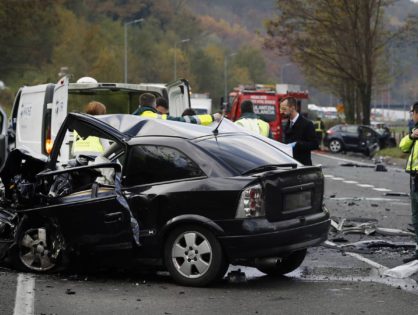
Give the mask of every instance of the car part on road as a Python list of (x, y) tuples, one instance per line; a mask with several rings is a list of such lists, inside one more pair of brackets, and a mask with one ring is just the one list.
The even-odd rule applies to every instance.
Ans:
[(256, 268), (262, 272), (273, 276), (277, 276), (286, 274), (291, 272), (298, 268), (303, 262), (307, 252), (305, 248), (305, 250), (296, 251), (287, 256), (280, 258), (275, 259), (275, 261), (270, 259), (262, 260), (260, 259), (256, 261)]
[(388, 192), (383, 195), (388, 196), (398, 196), (409, 197), (409, 193), (399, 192)]
[(373, 165), (362, 164), (349, 162), (347, 163), (343, 163), (339, 164), (340, 166), (347, 167), (354, 167), (371, 168), (375, 168), (375, 166)]
[(204, 286), (223, 277), (228, 266), (220, 245), (213, 233), (206, 229), (199, 226), (182, 226), (173, 230), (170, 234), (166, 242), (164, 252), (164, 261), (167, 268), (174, 280), (180, 284), (194, 286)]
[(364, 223), (357, 224), (351, 223), (349, 225), (345, 225), (346, 219), (342, 219), (338, 224), (335, 220), (331, 220), (331, 226), (338, 232), (345, 234), (366, 234), (364, 235), (378, 234), (388, 236), (414, 236), (414, 234), (408, 231), (404, 231), (399, 229), (386, 228), (378, 227), (377, 224), (368, 222)]
[(393, 268), (385, 271), (383, 275), (392, 277), (397, 278), (406, 278), (418, 272), (418, 260), (414, 260), (412, 261), (407, 263)]

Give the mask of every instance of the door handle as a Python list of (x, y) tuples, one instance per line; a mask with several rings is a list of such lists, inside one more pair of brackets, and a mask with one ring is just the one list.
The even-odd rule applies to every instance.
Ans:
[(104, 215), (104, 219), (105, 223), (110, 223), (121, 222), (123, 217), (123, 213), (121, 212), (115, 212), (111, 213), (108, 213)]

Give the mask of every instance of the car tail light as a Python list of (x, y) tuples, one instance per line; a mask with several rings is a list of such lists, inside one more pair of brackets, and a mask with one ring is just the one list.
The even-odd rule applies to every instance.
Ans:
[(236, 218), (246, 218), (264, 216), (265, 212), (263, 201), (263, 193), (261, 185), (255, 185), (245, 188), (241, 194), (241, 195), (237, 211)]

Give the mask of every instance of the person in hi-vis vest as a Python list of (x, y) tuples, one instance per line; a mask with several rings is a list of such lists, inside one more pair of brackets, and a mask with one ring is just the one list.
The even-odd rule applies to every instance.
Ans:
[(258, 115), (254, 113), (253, 104), (251, 100), (245, 100), (240, 104), (241, 111), (241, 115), (239, 119), (235, 123), (235, 124), (244, 128), (251, 131), (267, 137), (271, 138), (270, 127), (268, 123), (260, 119), (259, 119)]
[[(84, 139), (78, 135), (77, 131), (74, 129), (73, 137), (74, 141), (72, 149), (72, 153), (74, 156), (82, 154), (82, 155), (95, 156), (101, 155), (104, 151), (108, 144), (106, 140), (102, 140), (99, 138), (94, 136), (90, 136)], [(106, 106), (98, 101), (92, 101), (87, 104), (85, 109), (85, 113), (92, 115), (106, 115)]]

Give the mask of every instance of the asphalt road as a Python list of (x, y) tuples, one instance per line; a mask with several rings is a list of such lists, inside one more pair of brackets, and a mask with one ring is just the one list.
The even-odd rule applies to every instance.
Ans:
[[(310, 249), (306, 259), (300, 268), (286, 277), (270, 278), (255, 269), (231, 266), (230, 270), (242, 269), (246, 277), (234, 282), (227, 277), (213, 288), (189, 288), (175, 285), (166, 273), (142, 275), (134, 271), (115, 270), (100, 273), (79, 275), (69, 274), (49, 276), (22, 275), (8, 269), (0, 269), (0, 314), (194, 314), (211, 314), (215, 313), (236, 314), (395, 314), (415, 314), (418, 306), (416, 282), (418, 278), (416, 274), (404, 279), (396, 279), (383, 276), (382, 271), (402, 264), (402, 259), (411, 252), (408, 248), (375, 247), (371, 249), (349, 248), (351, 250), (323, 246)], [(355, 224), (371, 222), (380, 227), (401, 229), (406, 230), (410, 217), (409, 198), (404, 196), (385, 196), (386, 193), (407, 193), (409, 189), (408, 176), (398, 167), (388, 167), (388, 172), (377, 172), (371, 167), (348, 167), (339, 165), (346, 160), (372, 165), (372, 161), (365, 159), (359, 155), (314, 155), (314, 163), (322, 165), (326, 180), (325, 203), (337, 223), (344, 219)], [(370, 235), (331, 233), (329, 239), (338, 246), (360, 241), (371, 240), (411, 243), (412, 236), (384, 236), (374, 233)]]

